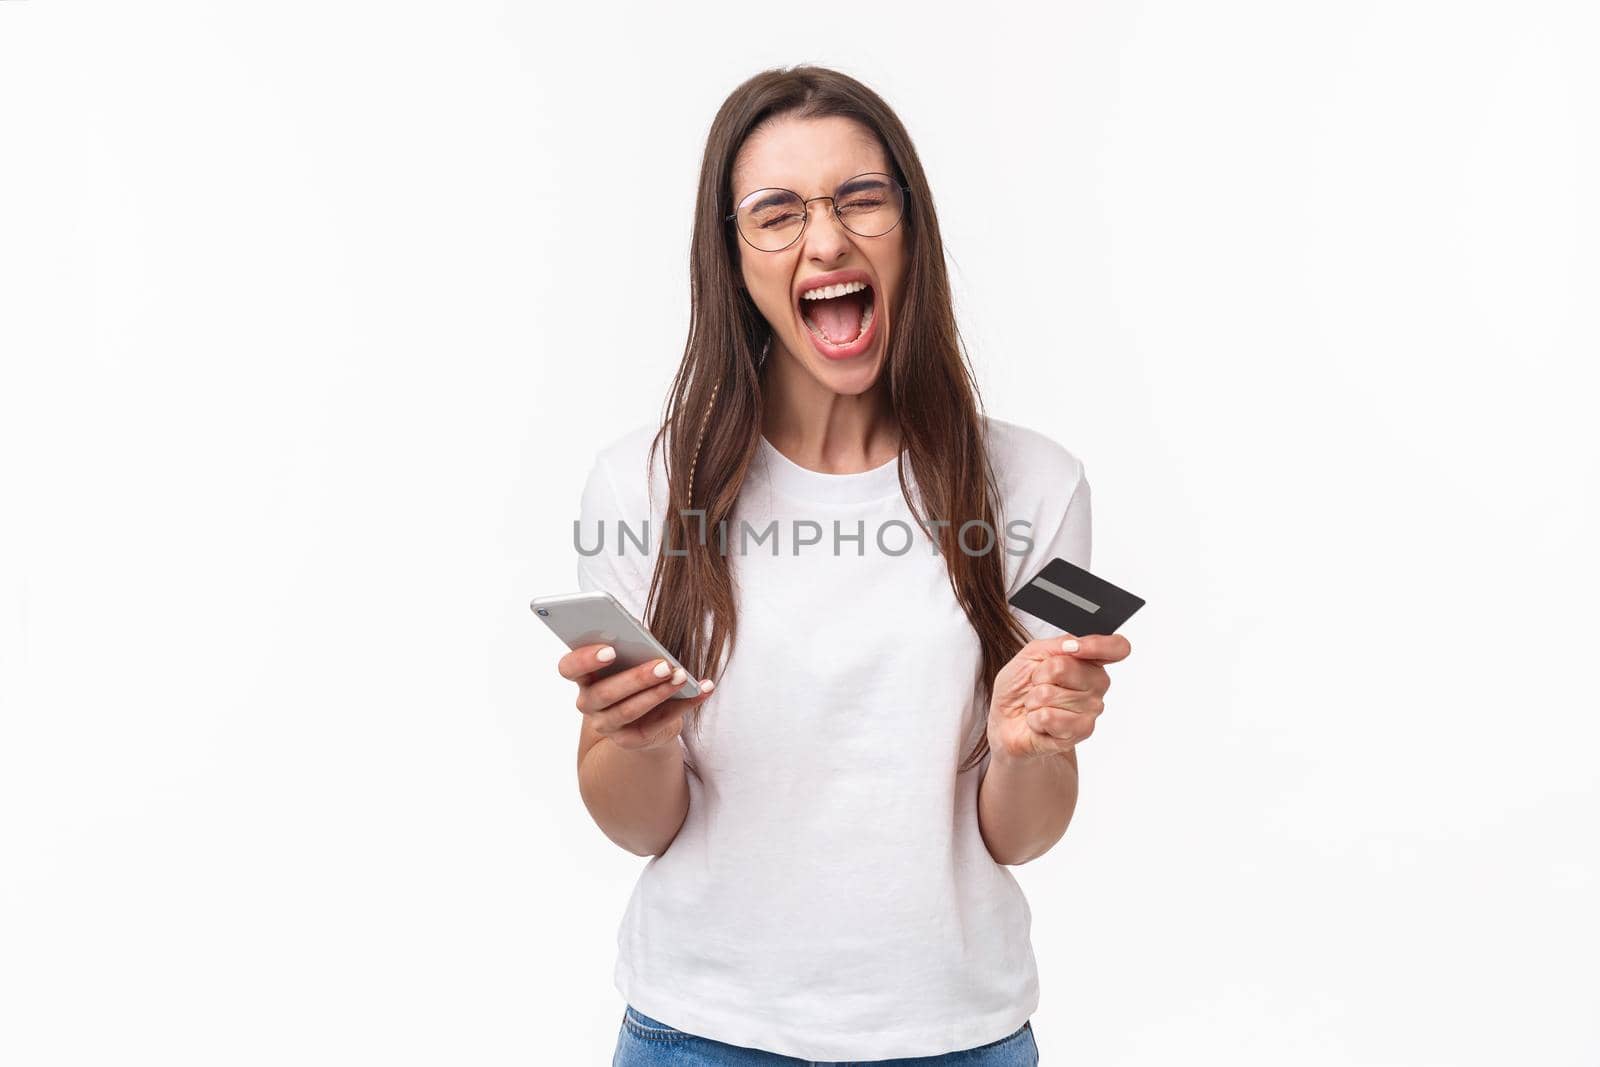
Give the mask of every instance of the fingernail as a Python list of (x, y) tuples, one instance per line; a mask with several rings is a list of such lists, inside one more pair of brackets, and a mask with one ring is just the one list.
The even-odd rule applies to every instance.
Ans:
[(709, 692), (715, 688), (715, 682), (710, 679), (705, 679), (701, 684), (702, 691)]
[(610, 646), (605, 646), (596, 652), (596, 658), (603, 662), (608, 662), (615, 658), (616, 652), (614, 648)]
[(1068, 638), (1062, 641), (1061, 647), (1063, 651), (1070, 652), (1074, 652), (1078, 650), (1079, 646), (1079, 642), (1073, 638)]
[(665, 678), (671, 673), (671, 669), (667, 662), (663, 660), (656, 665), (653, 672), (656, 677)]
[(680, 668), (673, 672), (672, 681), (676, 684), (682, 685), (687, 677), (687, 673), (684, 669)]

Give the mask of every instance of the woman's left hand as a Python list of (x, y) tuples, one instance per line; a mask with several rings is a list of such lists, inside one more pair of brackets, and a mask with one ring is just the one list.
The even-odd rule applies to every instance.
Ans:
[[(1031, 758), (1065, 753), (1092, 734), (1111, 681), (1104, 665), (1125, 659), (1132, 650), (1128, 639), (1115, 634), (1055, 637), (1027, 642), (996, 676), (988, 718), (987, 735), (994, 758)], [(1076, 640), (1076, 651), (1064, 649)]]

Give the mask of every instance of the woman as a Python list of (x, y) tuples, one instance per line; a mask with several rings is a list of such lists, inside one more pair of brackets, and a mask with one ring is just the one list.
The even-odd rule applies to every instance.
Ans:
[(710, 689), (694, 699), (672, 699), (685, 680), (660, 661), (596, 679), (614, 651), (594, 644), (562, 657), (560, 673), (578, 684), (580, 793), (597, 824), (623, 848), (648, 857), (619, 932), (615, 980), (626, 1002), (614, 1064), (1037, 1064), (1030, 1018), (1039, 1001), (1028, 905), (1007, 866), (1036, 858), (1062, 836), (1077, 799), (1076, 745), (1091, 734), (1109, 682), (1104, 666), (1129, 654), (1122, 636), (1070, 638), (1008, 607), (1007, 598), (1056, 555), (1088, 567), (1091, 500), (1081, 461), (1043, 434), (981, 415), (955, 326), (936, 215), (919, 159), (901, 122), (875, 93), (842, 73), (808, 66), (763, 72), (736, 89), (717, 114), (704, 154), (693, 235), (691, 330), (664, 420), (619, 436), (601, 451), (583, 492), (579, 584), (613, 593)]

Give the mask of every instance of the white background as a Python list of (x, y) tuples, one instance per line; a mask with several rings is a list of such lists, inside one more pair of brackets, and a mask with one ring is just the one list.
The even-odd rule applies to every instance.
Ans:
[(575, 783), (578, 712), (527, 598), (576, 588), (570, 521), (595, 447), (658, 413), (685, 339), (689, 220), (704, 134), (724, 95), (759, 68), (815, 60), (863, 78), (900, 112), (922, 154), (950, 253), (960, 319), (990, 414), (1046, 431), (1084, 459), (1095, 491), (1094, 569), (1146, 596), (1098, 732), (1084, 747), (1081, 807), (1063, 842), (1017, 872), (1032, 902), (1044, 998), (1033, 1020), (1045, 1064), (1593, 1064), (1600, 1059), (1600, 834), (1595, 683), (1596, 389), (1600, 149), (1595, 25), (1579, 3), (1181, 3), (552, 6), (523, 3), (78, 3), (8, 0), (0, 5), (0, 1052), (7, 1064), (609, 1064), (623, 1005), (611, 982), (617, 923), (642, 861), (613, 846), (586, 816)]

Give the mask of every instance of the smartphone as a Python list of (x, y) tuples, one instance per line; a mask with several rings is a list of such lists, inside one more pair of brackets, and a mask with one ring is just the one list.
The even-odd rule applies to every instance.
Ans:
[[(665, 659), (674, 670), (682, 667), (641, 622), (633, 616), (611, 595), (603, 590), (537, 597), (530, 602), (530, 609), (571, 649), (602, 643), (611, 645), (617, 652), (616, 659), (596, 672), (601, 677), (658, 659)], [(702, 690), (693, 674), (686, 671), (688, 679), (672, 698), (688, 698), (698, 696)]]

